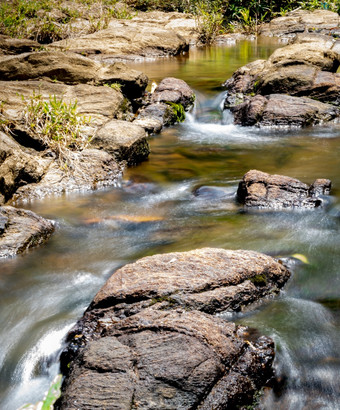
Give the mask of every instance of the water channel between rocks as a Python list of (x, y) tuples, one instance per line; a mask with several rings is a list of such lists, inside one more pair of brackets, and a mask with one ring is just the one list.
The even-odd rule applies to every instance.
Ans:
[[(267, 58), (278, 43), (243, 42), (235, 45), (192, 50), (190, 56), (133, 64), (156, 82), (169, 75), (184, 79), (197, 93), (197, 106), (186, 122), (165, 130), (150, 140), (152, 152), (148, 161), (127, 171), (120, 186), (108, 189), (43, 200), (23, 205), (41, 215), (56, 220), (58, 229), (50, 241), (45, 245), (13, 259), (0, 261), (0, 409), (10, 410), (41, 399), (58, 370), (58, 356), (63, 338), (74, 322), (79, 318), (103, 283), (118, 267), (143, 256), (164, 252), (189, 250), (208, 246), (229, 249), (251, 249), (282, 257), (298, 253), (306, 256), (309, 263), (296, 265), (293, 277), (280, 297), (265, 303), (250, 312), (234, 315), (232, 319), (258, 329), (275, 340), (277, 349), (275, 366), (284, 388), (262, 396), (261, 408), (272, 409), (339, 409), (340, 397), (340, 229), (340, 125), (320, 126), (303, 130), (283, 130), (244, 128), (233, 126), (228, 115), (222, 116), (220, 109), (224, 94), (220, 86), (238, 67), (258, 58)], [(234, 198), (238, 182), (246, 171), (256, 168), (266, 172), (288, 175), (310, 184), (318, 177), (332, 179), (334, 189), (327, 209), (309, 211), (261, 212), (244, 213)], [(223, 187), (214, 195), (193, 196), (194, 189), (202, 185)]]

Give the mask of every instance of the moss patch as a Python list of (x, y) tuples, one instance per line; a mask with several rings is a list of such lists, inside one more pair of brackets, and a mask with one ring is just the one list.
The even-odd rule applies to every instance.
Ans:
[(185, 111), (183, 105), (179, 103), (167, 102), (165, 103), (170, 106), (176, 118), (176, 122), (183, 122), (185, 119)]
[(249, 279), (255, 286), (266, 286), (267, 284), (267, 277), (263, 274), (258, 274), (260, 275), (255, 275), (255, 276)]

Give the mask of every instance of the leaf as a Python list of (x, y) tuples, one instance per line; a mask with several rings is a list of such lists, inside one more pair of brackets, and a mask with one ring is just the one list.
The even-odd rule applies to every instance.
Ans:
[(61, 387), (62, 375), (58, 374), (53, 381), (51, 387), (50, 387), (44, 400), (43, 401), (42, 410), (48, 410), (53, 409), (53, 405), (58, 398), (59, 398), (61, 393), (60, 388)]
[(308, 259), (305, 255), (296, 253), (297, 254), (293, 254), (292, 257), (299, 260), (305, 264), (309, 264), (309, 260)]

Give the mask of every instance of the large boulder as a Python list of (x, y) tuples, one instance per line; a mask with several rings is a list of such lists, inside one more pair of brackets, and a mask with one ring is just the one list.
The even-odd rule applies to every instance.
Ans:
[(242, 180), (239, 184), (237, 195), (238, 200), (247, 207), (252, 208), (270, 208), (274, 209), (291, 208), (315, 208), (323, 205), (323, 200), (322, 196), (329, 195), (331, 187), (331, 181), (327, 179), (317, 179), (313, 184), (309, 186), (296, 179), (287, 176), (277, 175), (272, 175), (256, 170), (251, 170), (244, 175)]
[(19, 55), (2, 57), (0, 60), (0, 76), (1, 80), (10, 81), (18, 81), (44, 79), (47, 78), (67, 84), (89, 83), (94, 84), (108, 84), (117, 83), (121, 85), (122, 91), (130, 98), (135, 98), (139, 97), (143, 94), (148, 82), (148, 77), (139, 71), (131, 69), (123, 63), (118, 63), (107, 65), (100, 64), (88, 58), (75, 53), (55, 51), (25, 53)]
[(90, 342), (71, 365), (72, 370), (64, 385), (62, 397), (56, 409), (88, 409), (99, 408), (128, 410), (133, 409), (204, 409), (235, 408), (239, 405), (252, 403), (254, 395), (271, 375), (271, 366), (274, 355), (273, 344), (270, 339), (263, 337), (250, 341), (240, 336), (240, 330), (235, 325), (199, 312), (187, 312), (182, 310), (169, 312), (153, 311), (145, 311), (112, 325), (104, 337)]
[[(276, 67), (293, 65), (294, 66), (305, 64), (313, 66), (324, 71), (336, 72), (340, 63), (340, 56), (337, 52), (331, 51), (335, 43), (327, 43), (321, 38), (316, 35), (314, 42), (300, 42), (296, 44), (294, 43), (278, 49), (274, 51), (267, 61), (267, 65)], [(310, 40), (313, 36), (309, 36)]]
[(254, 125), (259, 126), (298, 126), (300, 127), (318, 124), (336, 119), (340, 114), (340, 108), (330, 104), (324, 103), (305, 97), (296, 97), (283, 94), (272, 94), (268, 96), (258, 95), (254, 97), (246, 98), (245, 102), (230, 108), (234, 116), (234, 122), (239, 125), (250, 126)]
[(319, 32), (327, 34), (334, 28), (339, 26), (340, 18), (337, 13), (326, 10), (316, 10), (312, 11), (304, 10), (297, 10), (291, 12), (284, 16), (273, 19), (270, 23), (262, 25), (260, 29), (260, 34), (270, 36), (293, 36), (297, 34), (310, 31), (315, 32)]
[[(224, 84), (227, 94), (224, 105), (224, 109), (231, 109), (235, 116), (235, 123), (242, 125), (289, 125), (298, 126), (313, 125), (325, 121), (331, 121), (340, 115), (339, 109), (335, 107), (340, 105), (340, 74), (335, 72), (339, 68), (340, 56), (337, 41), (322, 35), (314, 34), (303, 34), (296, 38), (295, 43), (276, 50), (267, 61), (258, 60), (238, 69)], [(299, 99), (294, 97), (304, 97)]]
[(291, 274), (286, 268), (271, 257), (253, 251), (232, 251), (205, 248), (200, 250), (147, 257), (118, 270), (101, 289), (84, 315), (68, 336), (68, 346), (62, 356), (62, 368), (66, 376), (58, 409), (88, 408), (152, 409), (169, 408), (192, 409), (231, 408), (252, 403), (254, 393), (270, 378), (273, 356), (273, 346), (269, 338), (249, 337), (243, 328), (208, 314), (224, 311), (237, 311), (262, 297), (279, 291)]
[[(50, 96), (55, 96), (68, 104), (77, 101), (77, 113), (91, 118), (90, 123), (97, 126), (101, 126), (110, 119), (115, 118), (119, 118), (122, 114), (125, 103), (124, 97), (120, 91), (109, 87), (99, 87), (87, 84), (69, 85), (57, 82), (53, 82), (41, 80), (33, 80), (31, 81), (0, 81), (0, 101), (2, 101), (2, 112), (6, 119), (13, 121), (19, 121), (22, 117), (25, 104), (34, 95), (40, 95), (44, 101), (49, 101)], [(21, 140), (21, 144), (25, 145)]]
[(21, 209), (17, 209), (10, 206), (0, 206), (0, 258), (8, 257), (12, 257), (32, 247), (39, 245), (48, 239), (54, 230), (54, 226), (53, 222), (45, 219), (37, 215), (31, 211)]

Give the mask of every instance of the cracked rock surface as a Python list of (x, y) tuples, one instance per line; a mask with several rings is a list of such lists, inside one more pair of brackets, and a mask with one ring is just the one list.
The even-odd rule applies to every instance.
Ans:
[(289, 271), (281, 264), (269, 256), (251, 251), (234, 251), (219, 249), (206, 248), (188, 252), (159, 255), (144, 258), (121, 268), (112, 276), (98, 293), (82, 318), (69, 333), (68, 345), (61, 357), (62, 370), (66, 376), (57, 408), (62, 409), (138, 409), (224, 409), (252, 403), (254, 395), (272, 375), (271, 367), (274, 356), (274, 346), (270, 338), (248, 333), (244, 327), (240, 327), (212, 314), (223, 311), (237, 311), (267, 295), (277, 293), (290, 276)]

